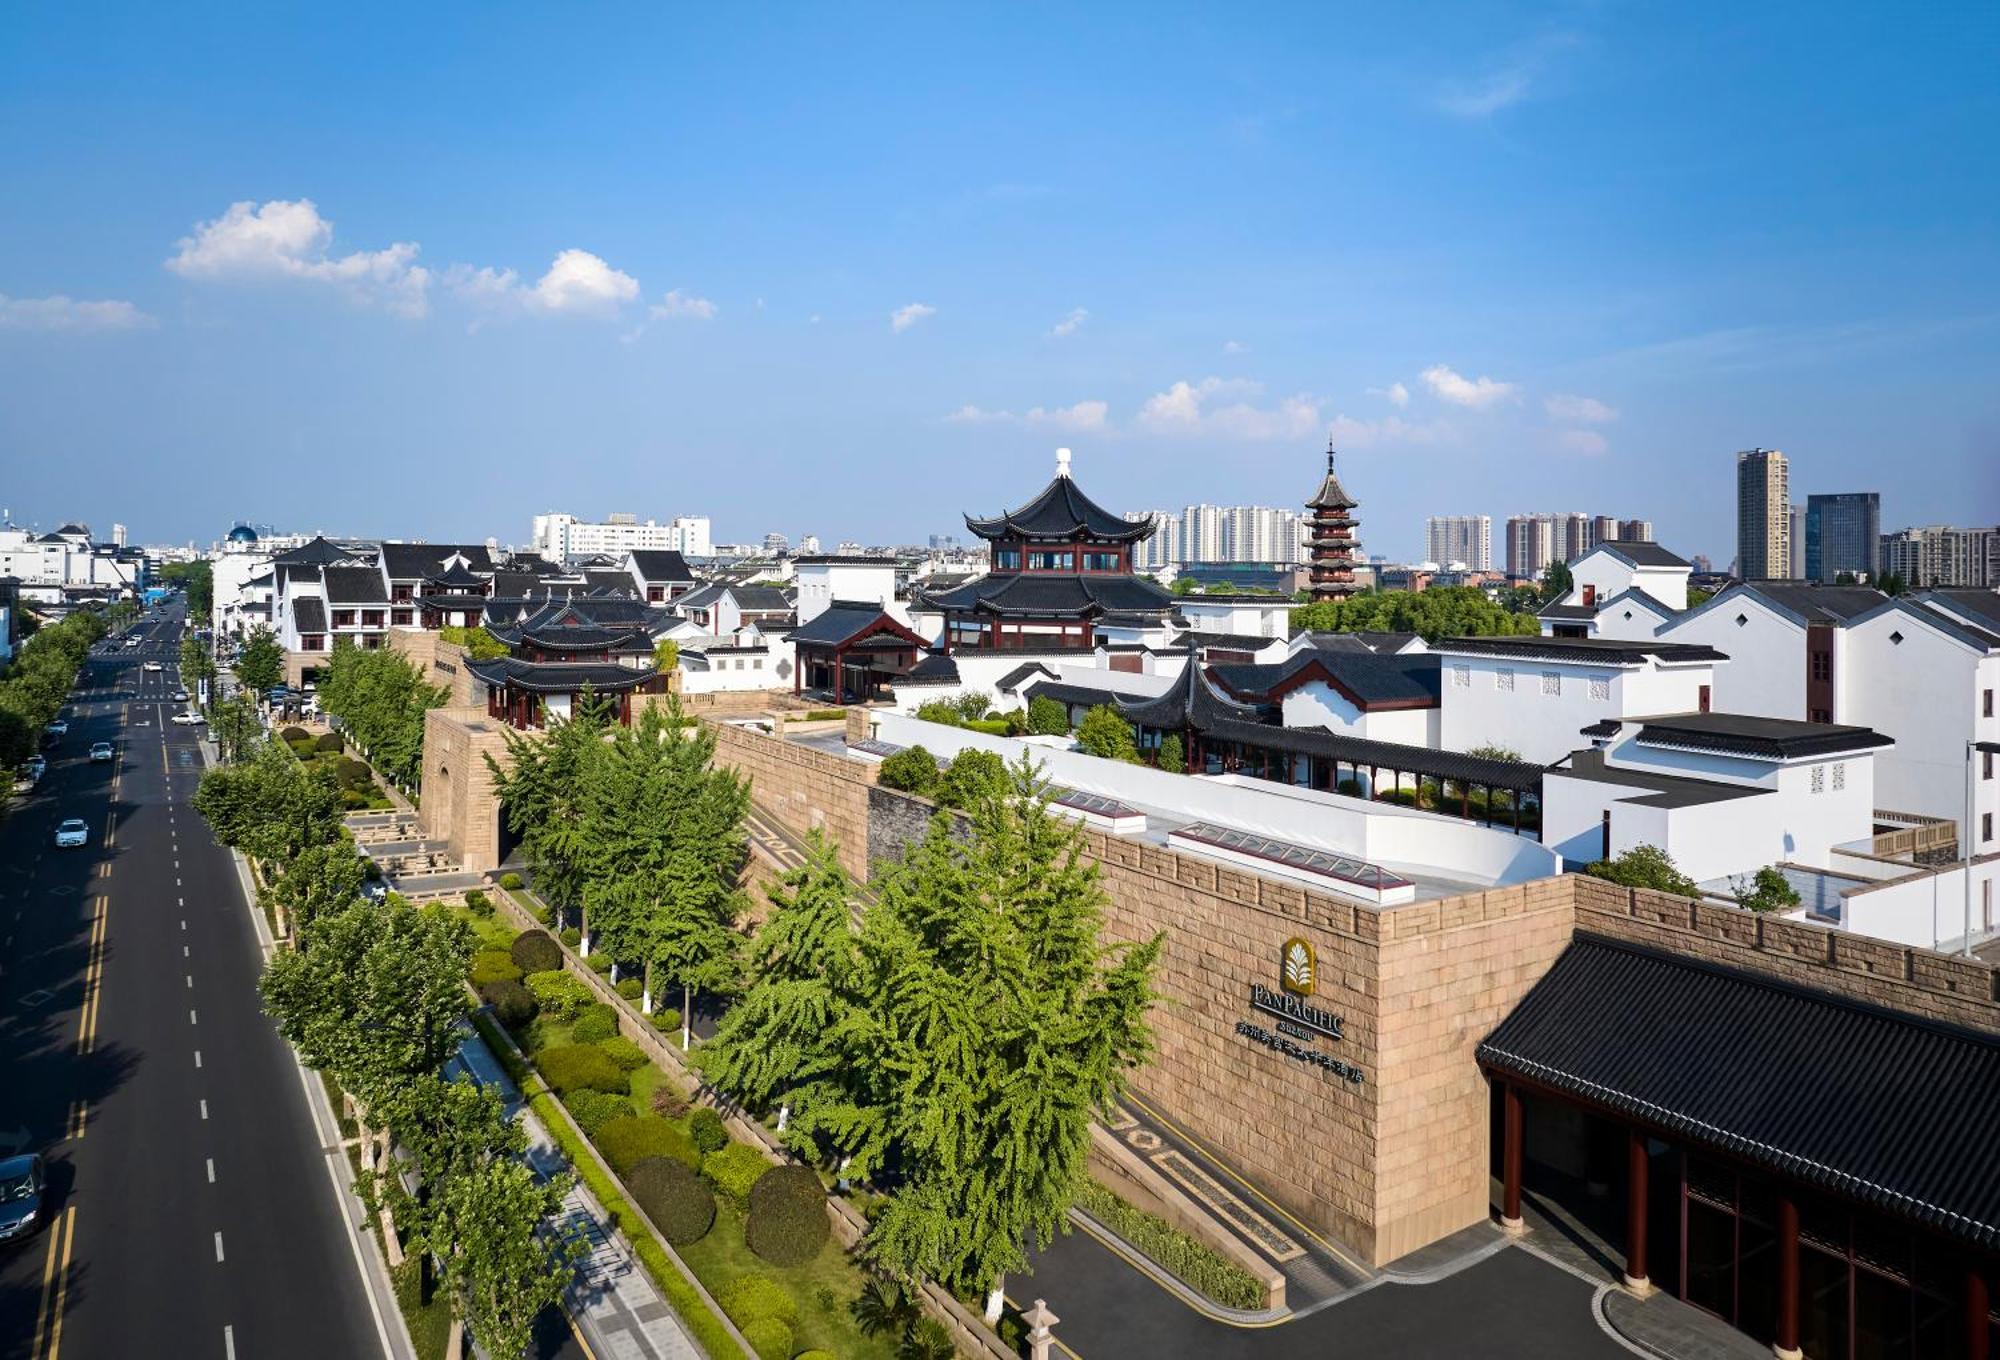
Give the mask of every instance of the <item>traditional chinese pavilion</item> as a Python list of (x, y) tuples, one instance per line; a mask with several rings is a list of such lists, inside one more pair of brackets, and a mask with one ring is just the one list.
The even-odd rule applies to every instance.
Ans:
[(588, 599), (549, 604), (512, 626), (488, 625), (488, 632), (510, 648), (510, 656), (466, 663), (472, 674), (486, 685), (488, 715), (520, 729), (544, 727), (550, 718), (568, 718), (584, 691), (613, 699), (617, 722), (630, 724), (633, 693), (664, 693), (666, 680), (653, 666), (654, 639), (644, 624), (631, 619), (630, 601), (605, 601), (606, 615), (600, 619)]
[(1352, 532), (1356, 523), (1350, 512), (1359, 505), (1342, 487), (1335, 469), (1335, 452), (1329, 440), (1326, 474), (1316, 494), (1305, 503), (1310, 515), (1307, 538), (1311, 567), (1309, 590), (1314, 601), (1346, 599), (1356, 593), (1353, 566), (1357, 546)]
[(944, 616), (944, 649), (1085, 649), (1094, 645), (1097, 623), (1108, 614), (1164, 619), (1173, 609), (1173, 597), (1151, 581), (1133, 574), (1132, 549), (1155, 531), (1151, 520), (1129, 521), (1104, 509), (1082, 492), (1070, 475), (1070, 451), (1058, 449), (1057, 476), (1036, 496), (1022, 506), (990, 518), (964, 516), (968, 529), (990, 544), (992, 570), (986, 575), (930, 598)]

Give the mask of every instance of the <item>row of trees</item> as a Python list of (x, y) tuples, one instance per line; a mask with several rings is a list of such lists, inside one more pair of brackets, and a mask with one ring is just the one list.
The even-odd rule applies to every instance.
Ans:
[(241, 762), (206, 774), (194, 800), (220, 840), (249, 854), (262, 873), (262, 896), (291, 946), (274, 955), (260, 984), (266, 1009), (308, 1065), (329, 1075), (352, 1103), (362, 1130), (364, 1199), (401, 1231), (403, 1242), (448, 1299), (457, 1329), (469, 1329), (490, 1356), (517, 1357), (528, 1351), (535, 1315), (557, 1301), (573, 1270), (574, 1249), (541, 1226), (559, 1212), (566, 1180), (539, 1181), (522, 1158), (526, 1135), (506, 1114), (496, 1093), (442, 1076), (443, 1065), (457, 1048), (469, 1003), (463, 982), (473, 943), (465, 924), (441, 908), (417, 908), (392, 894), (379, 905), (360, 895), (367, 869), (340, 825), (338, 789), (328, 771), (302, 765), (266, 739)]
[(317, 685), (317, 700), (323, 711), (341, 722), (351, 742), (365, 752), (378, 771), (402, 786), (414, 784), (421, 775), (425, 712), (446, 702), (447, 690), (426, 682), (420, 670), (400, 653), (389, 649), (365, 650), (343, 640), (336, 643), (326, 664), (321, 668)]
[(213, 596), (212, 563), (205, 559), (187, 562), (167, 563), (160, 568), (159, 576), (165, 584), (181, 588), (185, 594), (188, 618), (192, 622), (207, 619), (212, 612)]
[(888, 868), (855, 929), (856, 890), (831, 844), (814, 835), (806, 863), (786, 876), (744, 957), (743, 993), (697, 1061), (712, 1083), (757, 1112), (775, 1113), (781, 1134), (796, 1155), (889, 1191), (864, 1244), (871, 1263), (901, 1281), (935, 1278), (962, 1292), (988, 1291), (988, 1319), (998, 1316), (1001, 1277), (1025, 1265), (1025, 1242), (1051, 1240), (1085, 1176), (1089, 1123), (1125, 1090), (1126, 1075), (1152, 1052), (1147, 1014), (1162, 939), (1108, 947), (1098, 940), (1106, 897), (1076, 825), (1049, 812), (1045, 789), (1025, 759), (1002, 786), (978, 802), (965, 822), (941, 812), (901, 861)]
[(38, 629), (21, 644), (4, 674), (0, 676), (0, 768), (15, 769), (38, 751), (44, 726), (55, 718), (67, 700), (91, 647), (106, 632), (104, 621), (92, 612), (80, 609), (55, 624)]
[(650, 1011), (661, 982), (683, 988), (683, 1047), (694, 991), (730, 991), (738, 974), (736, 922), (747, 904), (736, 882), (747, 851), (748, 783), (714, 764), (714, 734), (685, 718), (676, 696), (645, 708), (629, 727), (614, 723), (612, 704), (586, 691), (578, 697), (571, 718), (552, 721), (544, 739), (508, 732), (509, 766), (487, 759), (507, 819), (535, 876), (536, 890), (566, 918), (576, 915), (585, 952), (602, 952), (618, 967), (637, 968), (644, 976), (643, 1006)]
[(260, 696), (284, 681), (284, 652), (274, 632), (267, 627), (258, 627), (251, 630), (242, 643), (233, 668), (236, 676), (242, 686)]
[(1371, 591), (1340, 601), (1321, 601), (1291, 610), (1291, 629), (1318, 632), (1379, 631), (1414, 632), (1431, 642), (1443, 637), (1524, 634), (1539, 633), (1539, 624), (1532, 613), (1516, 613), (1488, 598), (1482, 590), (1474, 587), (1436, 587), (1422, 591)]

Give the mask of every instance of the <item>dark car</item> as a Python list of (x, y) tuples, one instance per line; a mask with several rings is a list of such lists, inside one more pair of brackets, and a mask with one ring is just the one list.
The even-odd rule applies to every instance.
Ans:
[(0, 1241), (10, 1241), (30, 1236), (39, 1225), (46, 1187), (46, 1178), (42, 1158), (37, 1154), (27, 1154), (0, 1160)]

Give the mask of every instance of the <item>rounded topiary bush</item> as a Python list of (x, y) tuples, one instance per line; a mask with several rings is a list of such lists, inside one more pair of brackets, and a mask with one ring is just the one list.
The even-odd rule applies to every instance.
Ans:
[(548, 1085), (560, 1095), (587, 1089), (622, 1095), (629, 1093), (629, 1079), (602, 1050), (592, 1045), (571, 1044), (554, 1046), (543, 1050), (537, 1055), (536, 1061)]
[(578, 1124), (586, 1134), (595, 1139), (606, 1125), (614, 1119), (632, 1116), (635, 1109), (628, 1098), (597, 1090), (585, 1089), (565, 1095), (563, 1099)]
[(635, 977), (628, 977), (616, 983), (616, 991), (623, 998), (629, 1001), (636, 1001), (642, 997), (644, 989), (642, 979)]
[(647, 1065), (648, 1059), (643, 1049), (634, 1041), (621, 1035), (615, 1035), (610, 1038), (600, 1041), (598, 1045), (623, 1072), (634, 1072)]
[(742, 1325), (739, 1329), (759, 1360), (790, 1360), (794, 1337), (791, 1327), (777, 1318), (764, 1318)]
[(662, 1031), (677, 1031), (681, 1028), (682, 1018), (679, 1010), (671, 1008), (660, 1008), (651, 1013), (650, 1019), (655, 1028)]
[(311, 739), (311, 734), (305, 729), (295, 725), (283, 727), (279, 734), (280, 740), (288, 744)]
[(519, 982), (524, 973), (514, 961), (509, 951), (500, 949), (487, 949), (476, 952), (473, 956), (469, 968), (469, 978), (475, 987), (481, 987), (490, 982), (503, 980)]
[(534, 995), (542, 1011), (553, 1019), (568, 1020), (592, 1003), (592, 994), (582, 981), (560, 970), (527, 973), (524, 983)]
[(464, 901), (467, 908), (474, 915), (483, 918), (490, 918), (495, 912), (494, 905), (486, 893), (478, 889), (470, 889), (464, 895)]
[(337, 753), (341, 751), (344, 745), (341, 735), (333, 730), (318, 736), (314, 741), (314, 749), (320, 752), (329, 753)]
[(520, 890), (523, 886), (523, 880), (519, 874), (512, 871), (502, 873), (499, 879), (499, 887), (508, 890)]
[(593, 952), (586, 957), (587, 966), (600, 975), (608, 974), (613, 966), (613, 959), (609, 954), (598, 952)]
[(349, 757), (341, 757), (334, 767), (336, 780), (341, 787), (351, 789), (366, 789), (373, 781), (370, 767), (363, 761)]
[(762, 1319), (776, 1319), (790, 1326), (797, 1321), (797, 1303), (788, 1290), (776, 1280), (763, 1274), (753, 1272), (741, 1276), (725, 1285), (715, 1297), (727, 1316), (740, 1328)]
[(518, 1030), (533, 1020), (538, 1010), (535, 998), (520, 981), (501, 978), (478, 985), (478, 991), (482, 1000), (491, 1007), (496, 1018), (510, 1030)]
[(678, 1247), (699, 1241), (711, 1229), (717, 1212), (713, 1192), (693, 1171), (678, 1161), (656, 1156), (637, 1162), (624, 1179), (632, 1198), (668, 1241)]
[(689, 1131), (694, 1141), (704, 1154), (718, 1151), (727, 1146), (730, 1141), (724, 1121), (718, 1111), (709, 1107), (700, 1107), (689, 1116)]
[(798, 1265), (817, 1257), (830, 1235), (825, 1192), (815, 1172), (803, 1165), (774, 1166), (757, 1179), (751, 1191), (745, 1228), (745, 1242), (758, 1257), (780, 1266)]
[(545, 931), (532, 930), (524, 932), (515, 938), (511, 946), (511, 954), (514, 962), (526, 973), (532, 973), (557, 970), (562, 967), (562, 949)]
[(605, 1124), (596, 1137), (596, 1141), (606, 1160), (622, 1176), (646, 1158), (663, 1157), (678, 1162), (692, 1170), (699, 1164), (700, 1155), (686, 1135), (666, 1119), (652, 1115), (637, 1115), (614, 1119)]
[(573, 949), (580, 946), (581, 936), (580, 930), (574, 926), (560, 930), (560, 938), (563, 944)]
[(618, 1021), (616, 1011), (607, 1003), (593, 1003), (583, 1008), (578, 1014), (572, 1026), (572, 1036), (575, 1042), (595, 1044), (618, 1034)]
[(772, 1165), (763, 1154), (749, 1145), (733, 1143), (722, 1149), (708, 1154), (702, 1158), (700, 1168), (703, 1174), (718, 1190), (740, 1206), (746, 1203), (756, 1180)]

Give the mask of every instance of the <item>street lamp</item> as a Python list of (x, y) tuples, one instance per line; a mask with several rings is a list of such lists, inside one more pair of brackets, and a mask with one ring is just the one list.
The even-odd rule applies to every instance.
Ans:
[(2000, 752), (2000, 742), (1982, 741), (1969, 738), (1966, 744), (1966, 787), (1963, 858), (1963, 917), (1962, 956), (1973, 956), (1972, 932), (1972, 873), (1976, 843), (1975, 820), (1975, 753), (1990, 756)]

